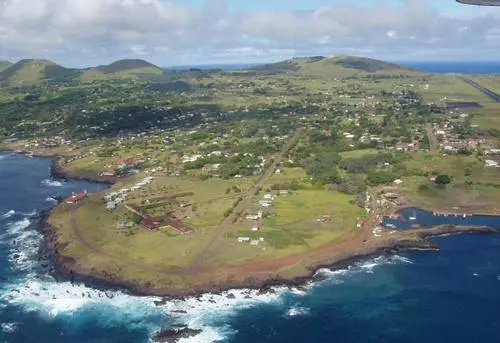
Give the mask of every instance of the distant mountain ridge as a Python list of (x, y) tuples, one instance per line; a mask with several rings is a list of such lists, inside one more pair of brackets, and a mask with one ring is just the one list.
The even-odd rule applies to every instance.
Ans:
[[(76, 69), (66, 68), (55, 63), (49, 60), (39, 59), (24, 59), (13, 64), (10, 63), (0, 64), (0, 83), (17, 84), (34, 84), (46, 81), (60, 82), (67, 81), (90, 81), (100, 79), (127, 78), (146, 78), (163, 75), (165, 71), (151, 63), (143, 60), (136, 59), (120, 60), (107, 65), (84, 69)], [(2, 65), (6, 66), (2, 69)]]
[[(158, 80), (167, 75), (167, 71), (147, 61), (139, 59), (124, 59), (116, 61), (110, 64), (82, 69), (76, 69), (66, 68), (48, 60), (38, 59), (25, 59), (13, 64), (6, 62), (0, 61), (0, 83), (15, 84), (33, 84), (50, 81), (54, 82), (75, 81), (86, 82), (100, 80), (125, 79), (129, 78), (145, 80)], [(406, 73), (416, 73), (418, 71), (395, 64), (363, 57), (341, 56), (326, 57), (322, 56), (294, 58), (280, 62), (249, 67), (242, 70), (250, 74), (279, 74), (294, 73), (322, 77), (348, 77), (363, 76), (373, 74), (382, 74), (386, 75)]]

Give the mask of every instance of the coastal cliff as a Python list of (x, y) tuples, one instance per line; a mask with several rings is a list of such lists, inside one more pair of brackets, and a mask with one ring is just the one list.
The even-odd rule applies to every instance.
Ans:
[[(120, 275), (111, 271), (81, 269), (74, 259), (63, 254), (64, 245), (58, 242), (57, 230), (45, 223), (43, 231), (45, 236), (45, 241), (57, 274), (61, 277), (76, 281), (86, 282), (125, 289), (134, 294), (145, 296), (164, 296), (172, 298), (183, 298), (189, 296), (195, 296), (205, 293), (219, 293), (232, 289), (267, 289), (271, 287), (284, 285), (293, 286), (299, 286), (313, 278), (317, 270), (323, 268), (340, 269), (356, 261), (376, 256), (401, 252), (416, 251), (439, 251), (439, 246), (429, 238), (448, 235), (471, 234), (499, 234), (500, 230), (487, 227), (472, 227), (445, 225), (427, 229), (416, 229), (398, 232), (384, 232), (383, 238), (369, 239), (360, 246), (347, 250), (340, 254), (332, 251), (330, 256), (325, 259), (314, 261), (305, 269), (288, 275), (275, 271), (242, 273), (237, 269), (223, 267), (219, 270), (201, 270), (183, 289), (171, 288), (167, 285), (157, 286), (147, 282), (124, 278)], [(171, 277), (179, 277), (183, 275), (188, 279), (193, 276), (193, 271), (171, 271)], [(226, 274), (225, 278), (213, 278), (213, 275), (221, 275)]]

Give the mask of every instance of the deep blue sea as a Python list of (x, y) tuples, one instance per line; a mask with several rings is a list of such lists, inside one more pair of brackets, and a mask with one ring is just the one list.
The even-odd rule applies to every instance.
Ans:
[[(395, 61), (394, 63), (404, 66), (423, 71), (435, 73), (450, 73), (473, 74), (500, 74), (500, 62), (490, 61), (485, 62), (483, 61), (476, 62), (472, 61), (452, 61), (448, 62), (442, 61)], [(242, 69), (258, 65), (260, 63), (249, 64), (251, 63), (241, 64), (222, 64), (200, 65), (174, 66), (164, 68), (173, 71), (184, 71), (194, 68), (203, 70), (218, 69), (228, 71)]]
[(54, 280), (44, 269), (46, 262), (39, 254), (43, 239), (37, 230), (40, 212), (55, 206), (52, 197), (82, 190), (97, 191), (105, 186), (84, 182), (50, 180), (49, 159), (33, 158), (7, 153), (0, 154), (0, 342), (47, 342), (98, 343), (149, 342), (154, 333), (161, 328), (184, 325), (203, 330), (200, 335), (179, 342), (233, 342), (244, 343), (267, 342), (329, 342), (351, 343), (370, 342), (385, 343), (420, 342), (500, 342), (500, 235), (446, 237), (438, 239), (442, 252), (408, 253), (362, 261), (342, 270), (319, 270), (318, 275), (324, 277), (323, 281), (311, 282), (303, 289), (276, 288), (274, 293), (264, 294), (249, 290), (229, 291), (236, 297), (229, 299), (226, 294), (172, 301), (160, 306), (154, 306), (157, 298), (132, 296), (116, 290), (95, 289), (89, 286), (71, 284)]
[(446, 62), (442, 61), (436, 62), (431, 62), (422, 61), (420, 62), (394, 62), (401, 65), (428, 72), (439, 73), (450, 73), (473, 74), (500, 74), (500, 62), (496, 61), (481, 62), (467, 61), (460, 62), (454, 61)]

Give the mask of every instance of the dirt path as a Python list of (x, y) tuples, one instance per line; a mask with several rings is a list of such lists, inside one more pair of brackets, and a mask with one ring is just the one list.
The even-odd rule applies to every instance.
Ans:
[(235, 207), (230, 215), (223, 219), (223, 220), (218, 226), (212, 237), (192, 261), (190, 268), (192, 270), (196, 270), (204, 260), (208, 253), (220, 240), (240, 214), (244, 212), (251, 204), (253, 198), (266, 182), (274, 173), (290, 149), (298, 140), (302, 131), (301, 129), (297, 129), (284, 147), (279, 155), (255, 183), (244, 195), (242, 201)]
[(120, 256), (112, 254), (108, 252), (98, 245), (90, 241), (83, 235), (77, 222), (76, 214), (78, 210), (81, 206), (81, 204), (76, 204), (71, 210), (71, 228), (78, 241), (86, 247), (95, 253), (106, 257), (112, 259), (116, 260), (125, 264), (132, 265), (138, 268), (157, 273), (168, 275), (171, 274), (163, 270), (152, 266), (147, 264), (127, 259), (125, 259)]
[(430, 150), (433, 152), (435, 152), (439, 151), (439, 143), (436, 136), (434, 134), (432, 126), (429, 122), (428, 124), (425, 125), (425, 129), (430, 142)]

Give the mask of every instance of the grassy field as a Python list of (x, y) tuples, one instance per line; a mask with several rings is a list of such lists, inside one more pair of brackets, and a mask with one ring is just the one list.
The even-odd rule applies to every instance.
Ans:
[[(127, 228), (118, 228), (118, 223), (132, 223), (132, 214), (121, 205), (113, 212), (106, 211), (103, 195), (133, 185), (143, 177), (138, 176), (116, 185), (104, 193), (90, 196), (76, 212), (75, 217), (80, 234), (99, 250), (113, 257), (100, 254), (82, 244), (71, 223), (72, 205), (64, 205), (56, 209), (48, 221), (59, 229), (60, 242), (67, 242), (62, 251), (67, 256), (75, 259), (79, 267), (88, 270), (101, 270), (116, 274), (125, 279), (129, 278), (154, 284), (169, 283), (180, 287), (188, 281), (185, 277), (166, 278), (162, 273), (176, 272), (188, 268), (208, 239), (209, 240), (224, 217), (224, 212), (255, 182), (256, 178), (247, 178), (227, 180), (212, 179), (203, 181), (196, 177), (179, 177), (157, 176), (152, 185), (129, 194), (126, 203), (143, 204), (148, 200), (161, 196), (187, 192), (194, 194), (183, 197), (178, 201), (192, 206), (180, 207), (175, 211), (175, 215), (195, 230), (192, 234), (182, 235), (171, 228), (163, 228), (156, 231), (151, 231), (137, 225)], [(210, 269), (237, 265), (253, 261), (266, 261), (301, 253), (351, 235), (355, 229), (356, 219), (362, 215), (362, 210), (351, 203), (354, 198), (334, 191), (303, 189), (288, 194), (277, 196), (269, 212), (260, 223), (245, 220), (244, 214), (260, 210), (258, 202), (265, 193), (263, 189), (254, 199), (251, 206), (240, 216), (224, 239), (220, 240), (203, 262), (202, 267)], [(306, 173), (300, 168), (285, 168), (281, 174), (276, 174), (268, 181), (269, 185), (304, 178)], [(263, 241), (257, 246), (238, 243), (237, 238), (242, 236)], [(332, 220), (324, 223), (317, 221), (322, 216), (331, 216)], [(257, 233), (251, 230), (257, 224), (260, 229)], [(193, 275), (188, 277), (195, 279), (202, 276)]]
[(491, 99), (476, 89), (467, 84), (459, 77), (447, 75), (434, 75), (429, 77), (428, 82), (429, 87), (423, 87), (420, 91), (425, 100), (431, 102), (440, 103), (448, 101), (475, 101), (482, 104), (490, 102)]
[[(404, 182), (401, 186), (401, 190), (406, 200), (415, 205), (429, 209), (453, 210), (461, 209), (479, 212), (490, 211), (497, 211), (500, 194), (499, 169), (485, 167), (483, 162), (476, 157), (458, 156), (443, 156), (439, 154), (426, 153), (414, 154), (413, 159), (406, 163), (408, 170), (414, 173), (424, 174), (428, 173), (429, 177), (423, 176), (415, 176), (404, 178)], [(443, 188), (438, 188), (427, 179), (436, 174), (445, 174), (453, 177), (453, 183)]]
[(339, 154), (343, 157), (341, 158), (359, 158), (370, 155), (375, 155), (379, 153), (380, 151), (381, 150), (373, 149), (364, 149), (362, 150), (357, 150), (342, 152)]

